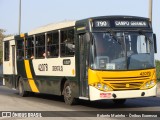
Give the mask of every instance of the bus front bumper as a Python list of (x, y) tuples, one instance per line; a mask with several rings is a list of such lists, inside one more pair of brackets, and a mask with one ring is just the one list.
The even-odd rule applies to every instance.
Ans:
[(156, 96), (157, 92), (157, 86), (156, 84), (153, 88), (145, 90), (132, 90), (118, 91), (114, 91), (104, 92), (97, 89), (92, 86), (89, 86), (90, 101), (100, 100), (109, 99), (122, 99), (135, 98), (148, 97), (152, 97)]

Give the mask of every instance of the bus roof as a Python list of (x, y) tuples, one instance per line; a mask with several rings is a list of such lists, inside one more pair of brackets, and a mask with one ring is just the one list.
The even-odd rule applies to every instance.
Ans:
[(16, 37), (14, 36), (8, 36), (10, 37), (6, 37), (2, 40), (5, 41), (12, 40)]
[(121, 18), (126, 19), (148, 19), (148, 18), (136, 16), (132, 16), (118, 15), (117, 16), (115, 15), (111, 16), (113, 15), (109, 16), (103, 16), (93, 17), (93, 19), (100, 18), (106, 18), (110, 19), (108, 18), (117, 19), (123, 19)]
[(75, 22), (77, 21), (64, 21), (62, 22), (49, 24), (38, 28), (33, 30), (29, 32), (28, 31), (28, 35), (32, 35), (45, 32), (48, 31), (56, 30), (64, 28), (69, 27), (75, 26)]
[[(68, 20), (56, 23), (53, 23), (39, 27), (35, 29), (34, 29), (27, 33), (28, 35), (32, 35), (36, 34), (43, 33), (50, 31), (57, 30), (69, 27), (72, 27), (76, 25), (78, 26), (83, 24), (86, 25), (86, 21), (87, 23), (89, 19), (136, 19), (143, 20), (141, 19), (149, 20), (148, 18), (136, 16), (119, 16), (121, 15), (117, 16), (116, 15), (114, 16), (102, 16), (92, 17), (88, 18), (75, 21), (76, 20)], [(11, 36), (4, 38), (3, 41), (11, 40), (15, 38), (15, 36)]]

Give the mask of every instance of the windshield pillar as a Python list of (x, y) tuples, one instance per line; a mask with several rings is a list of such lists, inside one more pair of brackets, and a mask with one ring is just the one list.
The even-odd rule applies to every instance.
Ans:
[(125, 57), (125, 61), (126, 65), (125, 63), (126, 67), (125, 66), (126, 70), (128, 69), (128, 65), (127, 60), (128, 59), (127, 56), (127, 47), (125, 39), (125, 33), (123, 31), (123, 39), (124, 47)]

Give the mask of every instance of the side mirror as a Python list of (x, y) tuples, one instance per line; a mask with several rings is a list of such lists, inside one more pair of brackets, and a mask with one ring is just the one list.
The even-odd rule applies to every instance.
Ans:
[(157, 45), (156, 34), (153, 34), (154, 44), (154, 50), (156, 54), (157, 52)]

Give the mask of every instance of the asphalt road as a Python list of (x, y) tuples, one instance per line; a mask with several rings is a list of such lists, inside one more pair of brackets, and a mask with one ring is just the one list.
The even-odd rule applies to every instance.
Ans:
[[(100, 101), (93, 102), (82, 100), (80, 100), (78, 105), (70, 106), (65, 104), (62, 97), (52, 95), (40, 94), (35, 94), (31, 96), (27, 97), (21, 97), (18, 95), (18, 91), (14, 90), (11, 89), (1, 85), (0, 88), (0, 111), (82, 111), (77, 113), (75, 112), (60, 112), (54, 113), (58, 116), (62, 116), (66, 115), (66, 114), (70, 116), (74, 119), (82, 119), (78, 117), (73, 117), (71, 116), (77, 114), (79, 117), (80, 115), (79, 114), (86, 115), (91, 114), (86, 112), (87, 111), (135, 111), (160, 111), (160, 96), (159, 92), (157, 97), (144, 98), (132, 99), (128, 99), (124, 105), (120, 105), (118, 106), (113, 104), (112, 100)], [(7, 120), (16, 120), (25, 119), (30, 120), (28, 119), (34, 120), (38, 119), (43, 120), (45, 119), (43, 118), (17, 118), (0, 118), (0, 119)], [(55, 119), (64, 119), (59, 117)], [(90, 117), (86, 119), (94, 119)], [(44, 118), (47, 119), (54, 119), (52, 118)], [(67, 118), (65, 119), (69, 119), (71, 118)], [(102, 118), (100, 119), (104, 119), (106, 118)], [(106, 119), (110, 119), (112, 118), (108, 118)], [(113, 118), (111, 119), (115, 119), (117, 118)], [(158, 92), (160, 91), (159, 89)], [(98, 119), (100, 118), (95, 118)]]

